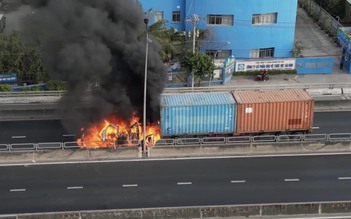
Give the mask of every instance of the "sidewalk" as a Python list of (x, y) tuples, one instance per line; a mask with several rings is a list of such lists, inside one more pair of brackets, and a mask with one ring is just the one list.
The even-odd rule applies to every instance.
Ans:
[(270, 80), (265, 82), (261, 81), (255, 81), (254, 77), (246, 76), (235, 76), (224, 86), (237, 86), (260, 85), (277, 85), (306, 84), (319, 83), (317, 84), (326, 83), (351, 83), (351, 75), (348, 74), (346, 70), (341, 70), (339, 69), (342, 48), (337, 46), (333, 39), (327, 36), (313, 20), (302, 8), (298, 8), (297, 14), (295, 38), (296, 42), (300, 41), (303, 47), (302, 56), (307, 57), (330, 56), (334, 57), (334, 69), (332, 74), (301, 75), (270, 75)]
[(231, 80), (223, 86), (246, 86), (255, 85), (253, 86), (262, 85), (277, 85), (282, 86), (282, 85), (305, 84), (326, 84), (349, 83), (351, 86), (351, 75), (347, 74), (341, 74), (333, 73), (331, 74), (305, 75), (289, 75), (285, 74), (279, 75), (270, 75), (270, 80), (266, 81), (254, 81), (255, 77), (251, 76), (233, 76)]

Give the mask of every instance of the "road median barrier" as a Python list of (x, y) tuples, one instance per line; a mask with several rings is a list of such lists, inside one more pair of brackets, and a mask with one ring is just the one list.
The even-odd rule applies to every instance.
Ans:
[[(60, 119), (62, 116), (62, 111), (57, 104), (53, 103), (32, 103), (30, 104), (0, 104), (0, 121), (7, 121), (30, 120), (41, 120)], [(351, 100), (346, 99), (343, 95), (335, 94), (337, 95), (331, 94), (329, 95), (325, 94), (315, 98), (315, 112), (341, 111), (351, 110)], [(82, 103), (74, 107), (80, 108), (83, 114), (87, 108), (91, 105)]]
[(142, 219), (152, 219), (185, 218), (212, 218), (235, 217), (256, 217), (283, 216), (302, 215), (306, 216), (310, 215), (315, 217), (319, 215), (328, 216), (328, 214), (339, 213), (351, 213), (351, 201), (336, 201), (334, 202), (328, 202), (282, 203), (242, 205), (231, 205), (209, 206), (174, 207), (156, 208), (128, 209), (95, 210), (83, 211), (40, 213), (26, 214), (0, 215), (0, 218), (13, 219), (52, 219), (56, 218), (75, 219), (123, 219), (127, 218)]
[(311, 96), (328, 95), (342, 95), (343, 93), (343, 89), (341, 88), (325, 88), (317, 89), (313, 88), (315, 89), (306, 89), (306, 90)]
[(349, 202), (338, 202), (336, 203), (321, 203), (321, 213), (347, 213), (351, 212), (351, 203)]
[(276, 154), (306, 153), (317, 153), (340, 152), (351, 152), (351, 144), (350, 140), (328, 141), (326, 139), (320, 140), (301, 141), (304, 136), (300, 136), (301, 139), (279, 142), (254, 141), (250, 143), (237, 143), (229, 145), (228, 144), (204, 145), (177, 145), (167, 146), (165, 145), (161, 146), (149, 147), (149, 157), (153, 158), (166, 157), (184, 157), (201, 156), (244, 155), (253, 155)]
[(45, 150), (19, 151), (8, 151), (0, 153), (0, 163), (8, 164), (15, 163), (28, 163), (53, 162), (86, 161), (121, 159), (138, 158), (138, 147), (119, 147), (121, 148), (109, 149), (73, 149), (57, 150), (49, 149)]

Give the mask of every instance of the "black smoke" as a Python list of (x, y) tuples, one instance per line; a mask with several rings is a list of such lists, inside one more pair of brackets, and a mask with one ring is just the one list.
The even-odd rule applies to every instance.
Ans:
[[(73, 131), (114, 114), (126, 120), (131, 118), (133, 111), (142, 117), (143, 101), (145, 54), (145, 26), (144, 21), (145, 15), (140, 5), (133, 0), (22, 0), (22, 4), (28, 4), (33, 8), (33, 12), (25, 17), (23, 25), (25, 35), (30, 42), (41, 46), (44, 60), (50, 74), (51, 79), (58, 79), (66, 81), (69, 94), (65, 96), (59, 104), (64, 109), (64, 114), (67, 119), (66, 126)], [(159, 116), (159, 97), (163, 90), (166, 79), (166, 71), (159, 55), (160, 47), (154, 39), (149, 45), (147, 92), (147, 118), (150, 123), (157, 120)], [(89, 84), (99, 84), (99, 89), (94, 88), (93, 96), (88, 102), (92, 103), (82, 111), (79, 103), (88, 101), (87, 90)], [(79, 122), (72, 123), (72, 118)]]

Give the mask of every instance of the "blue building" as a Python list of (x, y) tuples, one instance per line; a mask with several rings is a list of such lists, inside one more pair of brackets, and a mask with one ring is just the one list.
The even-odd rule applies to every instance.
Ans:
[[(232, 55), (238, 58), (281, 58), (292, 57), (292, 52), (294, 44), (294, 39), (297, 8), (297, 0), (211, 0), (139, 0), (145, 12), (152, 8), (152, 17), (151, 22), (161, 19), (167, 20), (170, 26), (180, 31), (185, 31), (187, 37), (193, 33), (193, 24), (196, 23), (196, 29), (208, 30), (209, 34), (207, 39), (201, 42), (201, 49), (209, 54), (216, 56), (216, 58), (226, 58)], [(188, 40), (193, 40), (191, 35)]]
[(343, 49), (342, 54), (341, 60), (340, 69), (346, 69), (349, 74), (351, 74), (351, 27), (340, 27), (338, 30), (338, 38), (339, 42)]

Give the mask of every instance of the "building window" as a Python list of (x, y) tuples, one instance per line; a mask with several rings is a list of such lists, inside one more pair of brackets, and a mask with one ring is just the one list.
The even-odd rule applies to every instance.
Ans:
[(218, 25), (229, 26), (233, 26), (234, 15), (208, 15), (207, 18), (207, 24), (212, 25)]
[(173, 11), (172, 14), (172, 22), (181, 22), (181, 12), (179, 11)]
[(250, 50), (250, 58), (270, 58), (274, 57), (274, 48), (262, 48), (260, 49)]
[(268, 24), (272, 24), (277, 23), (277, 13), (268, 13), (266, 14), (253, 14), (252, 19), (252, 24), (257, 25)]
[(212, 56), (213, 58), (218, 59), (225, 59), (231, 56), (231, 50), (207, 50), (206, 53), (206, 55)]
[(155, 18), (155, 22), (163, 20), (163, 12), (162, 11), (159, 11), (155, 12), (154, 16)]

